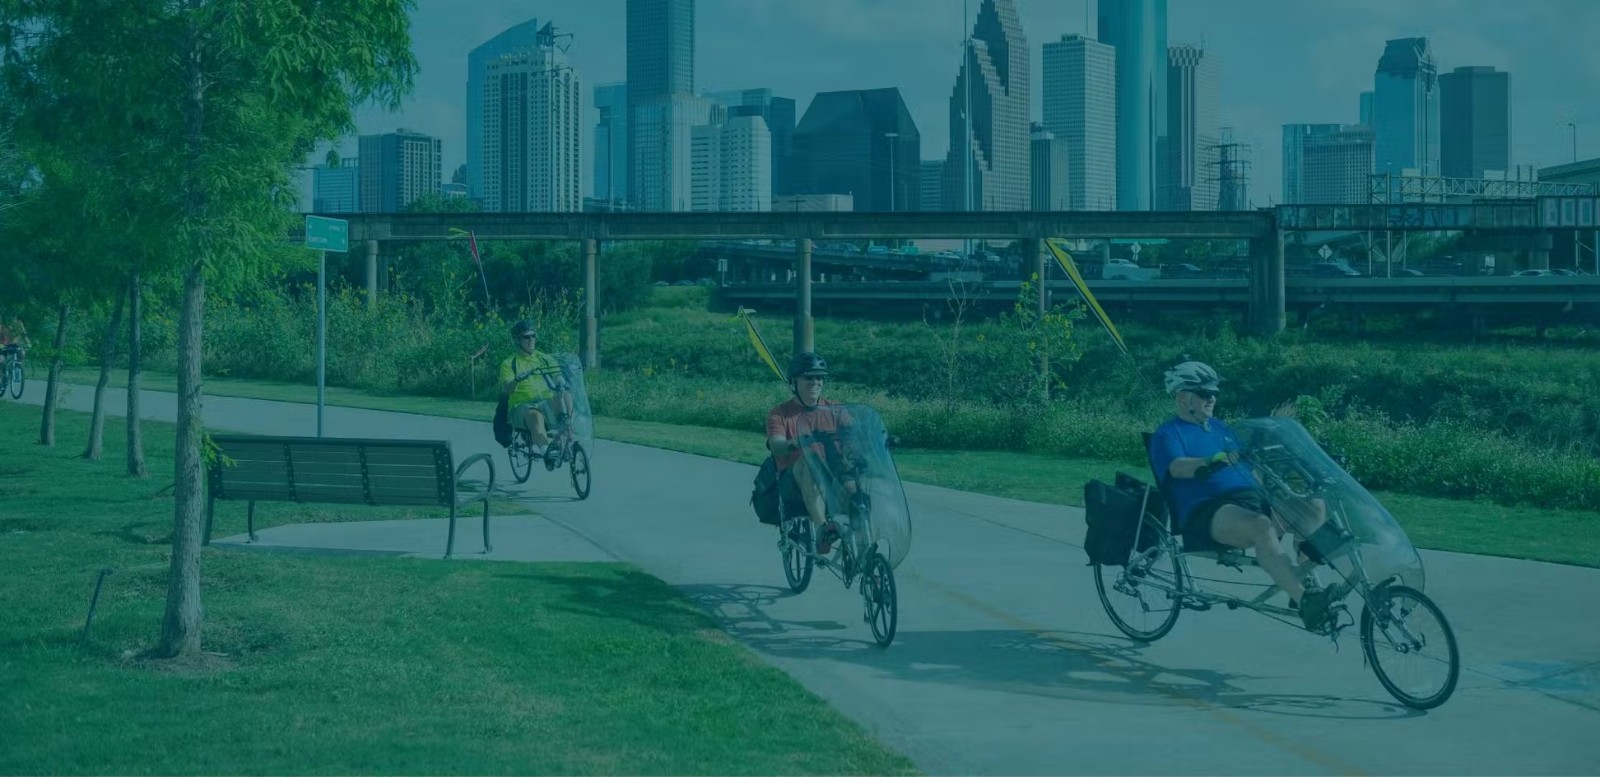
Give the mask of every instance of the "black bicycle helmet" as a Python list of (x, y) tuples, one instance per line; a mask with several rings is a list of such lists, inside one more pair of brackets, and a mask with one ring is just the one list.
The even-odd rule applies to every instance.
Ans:
[(537, 329), (533, 322), (526, 319), (522, 319), (513, 324), (511, 332), (514, 339), (528, 333), (537, 333)]
[(788, 378), (792, 380), (803, 375), (824, 376), (828, 375), (828, 368), (826, 360), (814, 352), (803, 352), (795, 355), (790, 361), (788, 373)]

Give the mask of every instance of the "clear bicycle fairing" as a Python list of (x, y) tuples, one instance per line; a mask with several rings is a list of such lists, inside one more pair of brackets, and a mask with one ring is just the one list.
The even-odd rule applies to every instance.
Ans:
[(1364, 579), (1374, 586), (1397, 575), (1403, 584), (1424, 591), (1425, 576), (1420, 556), (1393, 515), (1322, 448), (1299, 422), (1286, 416), (1229, 421), (1238, 439), (1242, 463), (1259, 479), (1275, 510), (1301, 540), (1317, 522), (1318, 513), (1326, 515), (1326, 524), (1351, 534), (1350, 552), (1334, 552), (1328, 562), (1348, 580)]
[(825, 497), (829, 516), (846, 524), (854, 492), (866, 493), (869, 501), (870, 539), (875, 542), (892, 567), (897, 567), (909, 551), (912, 535), (910, 510), (901, 481), (888, 449), (888, 435), (881, 417), (873, 407), (860, 404), (831, 404), (819, 406), (797, 417), (796, 440), (800, 443), (802, 458)]

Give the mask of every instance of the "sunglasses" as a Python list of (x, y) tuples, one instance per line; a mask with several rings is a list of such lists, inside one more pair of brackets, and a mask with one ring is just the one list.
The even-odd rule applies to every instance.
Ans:
[(526, 334), (519, 336), (518, 340), (535, 340), (537, 335), (530, 334)]
[(1203, 399), (1213, 399), (1218, 396), (1218, 392), (1207, 390), (1194, 390), (1189, 393), (1195, 394), (1194, 395)]

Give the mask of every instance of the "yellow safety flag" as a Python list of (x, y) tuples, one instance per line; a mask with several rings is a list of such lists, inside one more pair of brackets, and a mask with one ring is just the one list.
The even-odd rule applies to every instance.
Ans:
[(756, 311), (751, 309), (740, 307), (734, 318), (743, 322), (752, 345), (760, 357), (781, 381), (788, 381), (783, 372), (779, 367), (773, 355), (750, 315)]
[(1094, 297), (1069, 254), (1053, 239), (1045, 241), (1056, 261), (1078, 290), (1093, 314), (1109, 334), (1113, 341), (1125, 356), (1130, 355), (1122, 337), (1106, 313)]

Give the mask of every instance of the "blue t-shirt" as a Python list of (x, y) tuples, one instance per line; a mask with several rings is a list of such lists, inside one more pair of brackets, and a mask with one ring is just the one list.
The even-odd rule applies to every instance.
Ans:
[(1158, 428), (1151, 437), (1150, 459), (1156, 476), (1164, 485), (1174, 504), (1180, 528), (1184, 525), (1194, 507), (1205, 500), (1233, 492), (1258, 488), (1258, 484), (1245, 464), (1241, 462), (1225, 468), (1204, 479), (1171, 477), (1169, 468), (1175, 459), (1188, 457), (1209, 458), (1219, 452), (1239, 452), (1241, 447), (1237, 438), (1223, 421), (1212, 418), (1205, 427), (1174, 416)]

